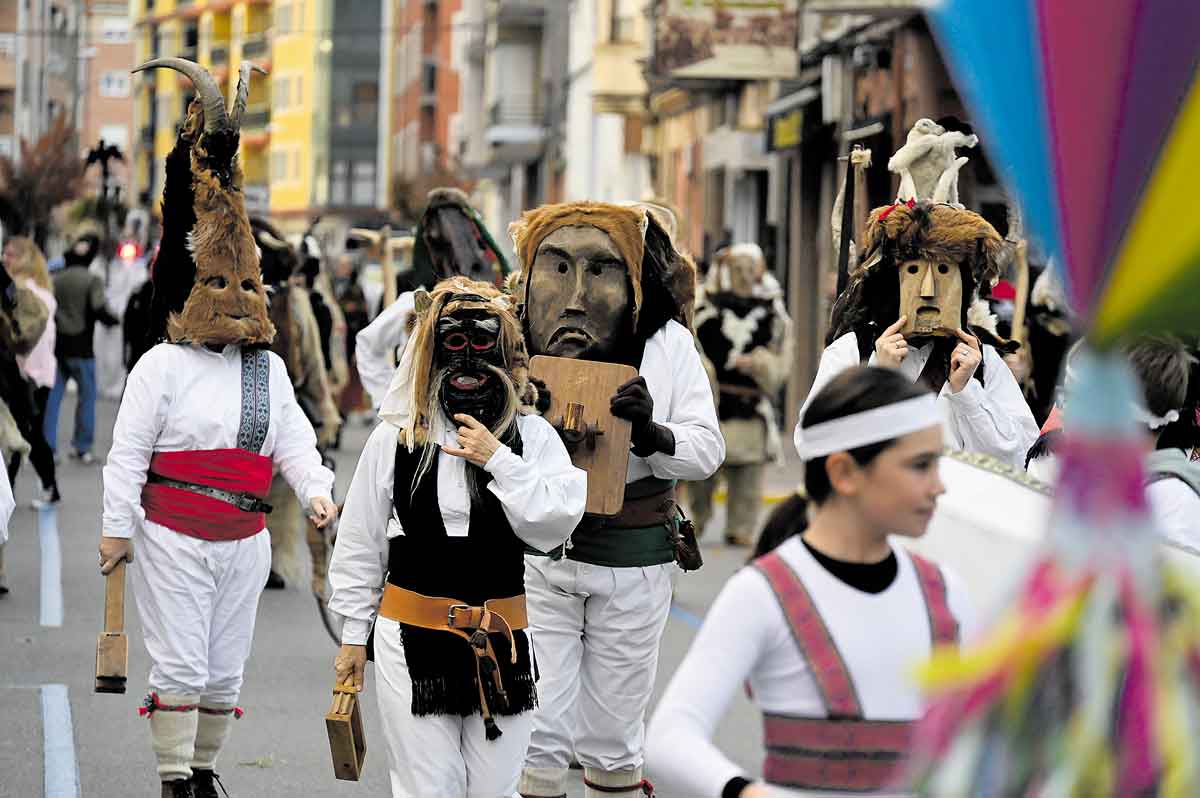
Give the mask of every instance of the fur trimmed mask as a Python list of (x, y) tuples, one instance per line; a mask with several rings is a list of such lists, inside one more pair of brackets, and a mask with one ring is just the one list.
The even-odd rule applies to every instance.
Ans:
[(530, 349), (535, 353), (624, 363), (639, 348), (631, 344), (646, 340), (672, 318), (689, 326), (695, 294), (695, 267), (676, 249), (670, 234), (646, 206), (580, 202), (544, 206), (527, 212), (509, 228), (520, 264), (521, 278), (516, 290)]
[(172, 342), (213, 346), (270, 344), (275, 334), (260, 273), (259, 256), (244, 203), (241, 168), (237, 158), (242, 114), (245, 108), (251, 71), (266, 72), (246, 61), (242, 64), (235, 100), (229, 112), (215, 80), (198, 64), (178, 58), (161, 58), (147, 62), (133, 71), (167, 67), (189, 76), (197, 91), (172, 152), (168, 154), (162, 206), (163, 234), (154, 269), (156, 321), (165, 321), (165, 337)]
[(518, 320), (513, 312), (511, 298), (489, 284), (455, 276), (437, 284), (431, 293), (420, 289), (415, 296), (415, 326), (381, 408), (379, 417), (400, 428), (403, 442), (411, 449), (427, 444), (432, 426), (440, 414), (448, 421), (457, 413), (471, 414), (503, 442), (514, 433), (523, 405), (532, 404), (528, 376), (528, 358)]

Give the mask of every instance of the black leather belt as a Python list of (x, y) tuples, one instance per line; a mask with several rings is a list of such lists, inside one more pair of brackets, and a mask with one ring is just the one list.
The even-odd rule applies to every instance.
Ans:
[(199, 484), (184, 482), (172, 479), (150, 472), (148, 476), (148, 482), (188, 491), (226, 502), (245, 512), (254, 513), (271, 513), (273, 509), (272, 505), (254, 496)]

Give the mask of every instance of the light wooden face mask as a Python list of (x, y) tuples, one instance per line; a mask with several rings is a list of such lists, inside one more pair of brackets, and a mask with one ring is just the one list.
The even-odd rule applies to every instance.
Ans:
[(961, 326), (963, 284), (960, 269), (956, 264), (920, 259), (903, 261), (899, 268), (899, 315), (908, 317), (901, 331), (902, 335), (915, 337), (930, 336), (952, 336)]

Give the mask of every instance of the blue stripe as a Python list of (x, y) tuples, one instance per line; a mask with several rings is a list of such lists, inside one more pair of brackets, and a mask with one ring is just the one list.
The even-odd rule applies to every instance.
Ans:
[(697, 629), (703, 624), (703, 617), (695, 614), (685, 609), (676, 603), (672, 603), (670, 611), (670, 615), (690, 626)]
[(40, 607), (40, 625), (50, 627), (61, 627), (63, 622), (63, 607), (61, 577), (61, 549), (55, 508), (40, 510), (38, 514), (38, 524), (41, 552)]
[(41, 687), (42, 714), (43, 718), (44, 798), (80, 798), (80, 783), (75, 751), (71, 713), (67, 686), (63, 684), (46, 684)]

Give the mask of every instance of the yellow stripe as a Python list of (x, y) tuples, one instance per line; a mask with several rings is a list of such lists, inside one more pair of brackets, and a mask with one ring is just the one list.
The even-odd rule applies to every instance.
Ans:
[(1197, 188), (1200, 180), (1200, 80), (1194, 80), (1128, 232), (1098, 310), (1094, 328), (1098, 339), (1109, 340), (1124, 331), (1134, 317), (1158, 296), (1165, 293), (1200, 252), (1200, 225), (1193, 217)]

